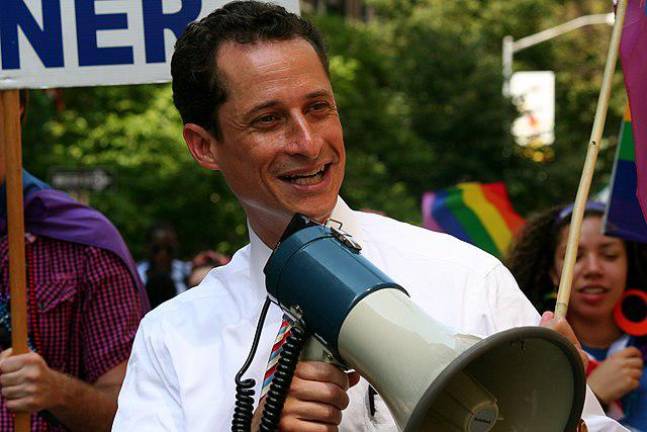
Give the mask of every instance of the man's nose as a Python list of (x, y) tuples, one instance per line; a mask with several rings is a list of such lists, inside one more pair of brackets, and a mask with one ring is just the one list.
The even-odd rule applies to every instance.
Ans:
[(287, 139), (288, 141), (288, 152), (294, 154), (302, 155), (310, 159), (315, 159), (319, 156), (321, 149), (320, 140), (317, 139), (317, 135), (312, 126), (306, 117), (300, 113), (299, 114), (292, 116)]

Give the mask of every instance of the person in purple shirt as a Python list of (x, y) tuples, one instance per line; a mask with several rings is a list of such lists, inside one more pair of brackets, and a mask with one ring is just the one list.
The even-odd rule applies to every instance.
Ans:
[(0, 296), (0, 362), (0, 431), (13, 430), (13, 412), (32, 412), (32, 431), (110, 431), (116, 408), (117, 395), (125, 374), (126, 364), (140, 319), (148, 308), (148, 302), (142, 289), (132, 258), (116, 228), (99, 212), (77, 202), (62, 192), (53, 189), (27, 172), (23, 173), (27, 283), (28, 331), (30, 353), (13, 356), (9, 345), (10, 323), (8, 275), (8, 251), (4, 167), (0, 166)]

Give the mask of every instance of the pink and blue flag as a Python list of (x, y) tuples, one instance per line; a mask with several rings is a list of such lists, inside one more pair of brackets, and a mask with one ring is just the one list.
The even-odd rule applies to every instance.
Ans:
[(620, 54), (631, 112), (633, 135), (635, 146), (635, 158), (637, 173), (637, 194), (644, 218), (647, 221), (647, 2), (643, 0), (628, 0), (627, 9), (620, 48)]

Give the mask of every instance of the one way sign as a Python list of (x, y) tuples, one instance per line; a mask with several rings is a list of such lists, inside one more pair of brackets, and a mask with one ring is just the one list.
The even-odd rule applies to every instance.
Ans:
[(113, 182), (113, 176), (103, 168), (90, 168), (88, 169), (80, 168), (78, 169), (53, 169), (50, 175), (51, 181), (51, 185), (55, 188), (71, 192), (92, 191), (98, 192), (103, 190), (110, 186)]

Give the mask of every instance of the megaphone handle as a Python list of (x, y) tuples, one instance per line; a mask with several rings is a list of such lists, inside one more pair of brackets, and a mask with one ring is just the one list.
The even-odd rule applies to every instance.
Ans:
[(329, 363), (334, 365), (345, 371), (349, 368), (344, 364), (337, 360), (335, 356), (316, 338), (311, 335), (306, 341), (301, 352), (300, 361), (320, 361)]
[(260, 432), (273, 432), (277, 431), (283, 407), (294, 373), (306, 336), (305, 329), (299, 324), (295, 323), (292, 328), (290, 334), (283, 345), (282, 350), (277, 363), (273, 378), (266, 396), (265, 404), (262, 415), (260, 427)]

